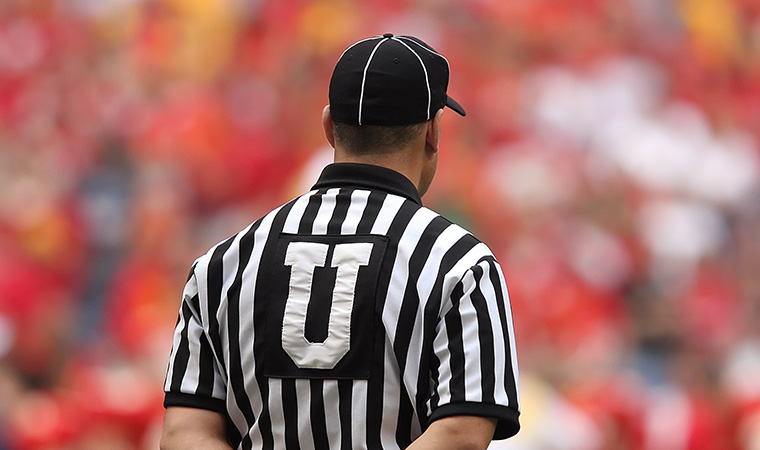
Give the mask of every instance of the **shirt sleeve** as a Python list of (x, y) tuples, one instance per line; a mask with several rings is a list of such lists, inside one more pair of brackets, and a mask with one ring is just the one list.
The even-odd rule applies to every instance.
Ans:
[(465, 273), (449, 294), (449, 304), (442, 311), (433, 346), (433, 351), (439, 363), (434, 373), (434, 391), (430, 400), (431, 422), (444, 417), (458, 415), (471, 415), (492, 417), (498, 420), (494, 439), (504, 439), (517, 433), (520, 427), (519, 420), (520, 410), (518, 384), (518, 370), (511, 310), (506, 285), (502, 271), (496, 260), (491, 256), (482, 259)]
[(192, 271), (185, 286), (177, 322), (174, 332), (172, 348), (164, 386), (165, 395), (164, 406), (180, 406), (200, 408), (221, 412), (225, 411), (225, 396), (226, 386), (225, 379), (219, 369), (219, 365), (203, 325), (200, 309), (198, 284), (194, 271)]

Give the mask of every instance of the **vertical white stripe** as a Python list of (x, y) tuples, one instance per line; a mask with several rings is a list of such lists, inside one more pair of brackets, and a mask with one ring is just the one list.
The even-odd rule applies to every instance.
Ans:
[(399, 196), (388, 194), (385, 199), (371, 230), (371, 234), (387, 234), (389, 228), (392, 222), (405, 200), (404, 198)]
[[(249, 342), (250, 336), (255, 336), (258, 331), (254, 329), (253, 316), (253, 305), (255, 288), (262, 255), (266, 241), (270, 232), (275, 217), (282, 207), (276, 209), (263, 218), (259, 226), (254, 233), (254, 243), (250, 260), (243, 273), (240, 295), (239, 336), (244, 337), (240, 343)], [(244, 389), (249, 399), (252, 410), (256, 417), (260, 416), (265, 401), (256, 382), (256, 362), (250, 346), (241, 345), (241, 363), (244, 379), (244, 386), (236, 386), (237, 389)], [(251, 434), (254, 445), (261, 442), (261, 432), (258, 421)], [(230, 390), (228, 394), (228, 405), (235, 402)], [(238, 408), (237, 412), (240, 416), (241, 424), (246, 422)], [(245, 430), (238, 423), (233, 416), (238, 429)]]
[(206, 285), (208, 272), (208, 264), (213, 251), (209, 252), (209, 259), (203, 267), (204, 271), (202, 279), (198, 281), (204, 285), (202, 291), (205, 296), (201, 298), (201, 308), (203, 317), (206, 318), (215, 313), (215, 318), (219, 326), (219, 333), (221, 337), (223, 356), (222, 360), (229, 361), (228, 318), (228, 312), (227, 293), (229, 289), (234, 281), (238, 268), (240, 255), (239, 248), (240, 242), (244, 234), (250, 230), (253, 224), (251, 224), (244, 230), (236, 235), (228, 250), (222, 256), (222, 272), (223, 276), (222, 285), (222, 290), (220, 294), (220, 303), (217, 311), (208, 311), (208, 290)]
[(385, 352), (383, 398), (383, 412), (381, 421), (380, 434), (381, 447), (384, 449), (392, 449), (397, 448), (395, 434), (398, 427), (398, 418), (399, 404), (401, 397), (401, 388), (399, 381), (401, 375), (398, 370), (393, 349), (390, 340), (386, 340), (385, 345)]
[[(401, 374), (406, 390), (410, 393), (412, 401), (415, 401), (414, 395), (417, 391), (417, 381), (420, 375), (421, 354), (423, 350), (422, 333), (424, 325), (424, 317), (423, 319), (424, 306), (421, 305), (417, 310), (417, 316), (415, 325), (412, 329), (412, 333), (410, 338), (404, 373)], [(430, 415), (425, 411), (417, 411), (415, 403), (412, 432), (422, 433), (418, 426), (419, 416)]]
[[(505, 346), (509, 345), (509, 342), (505, 342), (502, 329), (503, 324), (498, 314), (498, 309), (495, 286), (491, 282), (490, 264), (483, 264), (484, 271), (484, 275), (481, 281), (481, 288), (487, 302), (491, 328), (488, 330), (494, 338), (494, 370), (495, 390), (493, 393), (496, 404), (508, 405), (508, 396), (505, 388), (507, 380), (504, 368), (507, 356)], [(509, 305), (504, 305), (507, 309)]]
[(352, 428), (351, 432), (352, 442), (352, 449), (366, 449), (367, 433), (367, 424), (365, 419), (367, 415), (367, 390), (368, 384), (367, 380), (354, 380), (352, 388), (352, 405), (351, 403), (352, 418), (351, 422)]
[(273, 440), (276, 443), (281, 443), (284, 445), (280, 446), (275, 444), (275, 448), (284, 448), (285, 438), (285, 421), (282, 404), (282, 380), (275, 378), (268, 378), (269, 392), (268, 404), (271, 421), (271, 428)]
[(370, 191), (362, 190), (354, 190), (351, 196), (351, 202), (345, 219), (341, 227), (341, 234), (348, 235), (356, 234), (356, 230), (363, 214), (366, 208)]
[[(466, 400), (475, 402), (482, 401), (482, 375), (480, 366), (481, 354), (480, 342), (481, 332), (477, 318), (478, 312), (472, 301), (472, 293), (477, 289), (483, 290), (484, 286), (489, 284), (488, 275), (488, 264), (484, 262), (480, 265), (484, 270), (484, 274), (481, 278), (480, 283), (476, 285), (474, 278), (472, 288), (463, 298), (459, 306), (461, 324), (464, 365), (464, 394)], [(500, 353), (501, 357), (494, 361), (498, 366), (498, 361), (504, 361), (506, 356)], [(491, 330), (482, 330), (483, 335), (487, 335)], [(484, 315), (489, 311), (483, 311)]]
[(290, 233), (297, 233), (301, 219), (309, 202), (310, 197), (316, 194), (317, 191), (312, 191), (296, 199), (283, 225), (283, 232)]
[(383, 38), (373, 49), (369, 56), (363, 71), (363, 75), (361, 88), (359, 101), (358, 122), (359, 125), (362, 125), (363, 97), (364, 98), (365, 89), (367, 74), (370, 64), (373, 58), (375, 53), (379, 47), (381, 45), (389, 40), (389, 38)]
[(429, 79), (426, 67), (422, 59), (418, 53), (411, 48), (403, 41), (394, 37), (393, 40), (401, 44), (409, 50), (418, 60), (423, 70), (428, 97), (426, 112), (426, 120), (430, 120), (431, 95), (431, 91)]
[(190, 319), (187, 324), (187, 334), (190, 347), (189, 352), (189, 358), (187, 364), (187, 368), (182, 381), (180, 389), (183, 393), (193, 394), (199, 386), (200, 362), (199, 358), (200, 352), (200, 337), (203, 333), (203, 328), (196, 320)]
[(221, 399), (225, 399), (228, 387), (227, 382), (226, 375), (222, 370), (217, 361), (215, 361), (215, 369), (218, 375), (215, 377), (214, 386), (212, 393), (213, 397)]
[[(182, 338), (181, 331), (188, 326), (187, 320), (182, 313), (180, 308), (179, 320), (174, 332), (172, 348), (164, 388), (168, 392), (171, 387), (173, 374), (177, 368), (175, 366), (176, 357)], [(194, 277), (187, 283), (183, 297), (183, 302), (186, 301), (187, 296), (193, 291), (189, 286), (194, 283)]]
[(337, 380), (324, 380), (323, 385), (323, 390), (324, 414), (326, 425), (326, 430), (329, 444), (331, 449), (339, 449), (343, 432), (341, 429), (339, 407), (339, 389)]
[[(249, 428), (248, 424), (233, 397), (234, 397), (230, 390), (226, 404), (227, 411), (235, 428), (241, 435), (241, 439), (244, 439), (247, 434), (252, 440), (254, 447), (258, 444), (260, 445), (261, 441), (258, 427), (253, 427)], [(258, 440), (256, 438), (258, 432)]]
[[(425, 229), (438, 214), (422, 207), (417, 211), (399, 239), (398, 248), (392, 270), (393, 275), (388, 286), (382, 318), (391, 342), (395, 336), (400, 315), (404, 294), (409, 276), (409, 259)], [(416, 321), (420, 321), (419, 307)]]
[(311, 415), (311, 391), (310, 380), (306, 379), (295, 379), (295, 387), (297, 403), (299, 405), (297, 418), (298, 422), (298, 439), (301, 450), (316, 450), (313, 438)]
[(336, 198), (340, 190), (337, 188), (331, 188), (321, 198), (321, 203), (313, 225), (312, 233), (316, 235), (323, 235), (327, 233), (328, 225), (336, 205)]
[[(450, 359), (448, 356), (448, 331), (445, 322), (441, 322), (440, 326), (434, 339), (433, 346), (433, 352), (441, 358), (438, 373), (438, 383), (437, 393), (439, 397), (438, 401), (438, 405), (448, 404), (451, 401), (450, 382), (452, 376)], [(430, 402), (428, 402), (428, 414), (430, 414)]]
[(501, 288), (504, 295), (504, 299), (507, 318), (508, 335), (509, 339), (508, 347), (511, 353), (512, 371), (512, 375), (514, 380), (518, 402), (518, 405), (509, 405), (512, 406), (516, 406), (517, 410), (521, 412), (519, 384), (519, 371), (515, 335), (511, 305), (505, 278), (500, 266), (497, 264)]
[[(175, 363), (177, 352), (183, 340), (182, 335), (182, 330), (188, 329), (188, 338), (191, 336), (189, 330), (193, 322), (192, 317), (185, 317), (183, 310), (185, 304), (188, 304), (189, 300), (199, 293), (198, 290), (197, 276), (192, 276), (187, 282), (184, 287), (182, 295), (182, 299), (179, 311), (179, 319), (174, 331), (173, 338), (173, 343), (167, 373), (167, 377), (165, 381), (165, 391), (169, 391), (171, 387), (172, 378), (176, 369), (184, 369), (176, 367)], [(180, 387), (183, 392), (193, 392), (184, 390), (184, 379)], [(191, 348), (190, 358), (192, 359), (194, 355)], [(188, 340), (192, 343), (192, 338)], [(188, 360), (188, 365), (192, 362)], [(197, 382), (194, 384), (197, 386)]]

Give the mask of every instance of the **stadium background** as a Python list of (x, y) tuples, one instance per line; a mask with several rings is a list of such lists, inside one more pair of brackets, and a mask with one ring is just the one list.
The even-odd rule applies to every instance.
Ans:
[(514, 439), (492, 447), (529, 450), (644, 449), (649, 450), (760, 449), (760, 150), (760, 2), (753, 0), (257, 0), (3, 0), (0, 9), (0, 450), (139, 450), (156, 448), (162, 413), (162, 382), (180, 293), (190, 262), (207, 248), (308, 186), (329, 157), (319, 123), (331, 69), (344, 46), (360, 38), (386, 32), (418, 35), (449, 57), (453, 69), (450, 93), (469, 110), (466, 120), (446, 114), (439, 175), (425, 202), (488, 241), (505, 268), (516, 320), (523, 405), (523, 431)]

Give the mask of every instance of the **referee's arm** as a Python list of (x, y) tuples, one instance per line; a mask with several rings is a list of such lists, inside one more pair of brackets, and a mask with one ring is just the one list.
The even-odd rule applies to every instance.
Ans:
[(160, 445), (160, 450), (232, 450), (225, 436), (225, 419), (220, 413), (203, 409), (173, 406), (175, 407), (168, 407), (166, 411)]
[[(452, 440), (458, 437), (466, 439), (462, 445), (450, 448), (486, 448), (491, 439), (505, 439), (518, 433), (520, 412), (518, 388), (518, 372), (511, 312), (506, 286), (501, 268), (492, 255), (486, 255), (469, 268), (448, 294), (448, 304), (443, 308), (434, 344), (435, 361), (439, 364), (433, 371), (437, 376), (436, 387), (429, 401), (432, 409), (429, 427), (421, 437), (436, 430)], [(441, 438), (442, 443), (429, 448), (444, 448), (445, 440)], [(450, 424), (460, 428), (451, 431)]]
[(496, 419), (492, 418), (476, 416), (451, 416), (434, 421), (421, 436), (410, 445), (406, 450), (482, 450), (487, 448), (491, 441), (495, 431)]
[[(218, 373), (210, 352), (202, 350), (210, 346), (204, 333), (199, 312), (199, 288), (194, 265), (184, 289), (182, 302), (174, 335), (174, 341), (165, 383), (165, 397), (164, 404), (166, 408), (160, 444), (160, 450), (231, 450), (226, 434), (226, 416), (222, 413), (223, 409), (222, 391), (223, 377)], [(207, 380), (201, 384), (198, 380)]]

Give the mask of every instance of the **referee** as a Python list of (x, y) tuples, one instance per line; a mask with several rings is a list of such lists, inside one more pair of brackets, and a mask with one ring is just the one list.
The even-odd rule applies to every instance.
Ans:
[(508, 438), (519, 431), (518, 373), (511, 313), (503, 272), (489, 248), (465, 230), (421, 205), (421, 196), (427, 191), (436, 170), (444, 106), (464, 116), (463, 108), (446, 94), (450, 70), (446, 59), (417, 38), (387, 34), (356, 42), (343, 53), (334, 69), (322, 121), (327, 140), (335, 148), (335, 163), (326, 167), (312, 190), (264, 216), (196, 260), (184, 290), (165, 385), (165, 416), (161, 449), (218, 449), (485, 449), (492, 439)]

